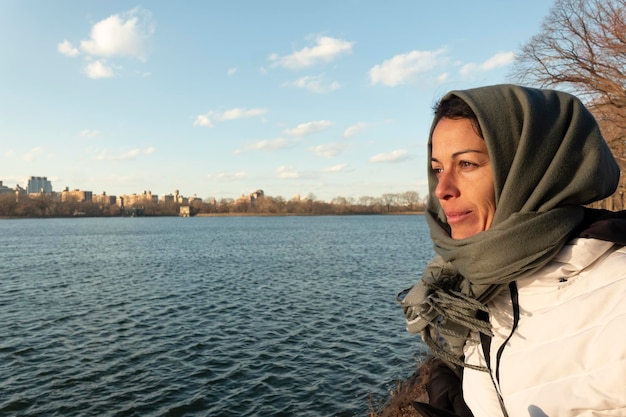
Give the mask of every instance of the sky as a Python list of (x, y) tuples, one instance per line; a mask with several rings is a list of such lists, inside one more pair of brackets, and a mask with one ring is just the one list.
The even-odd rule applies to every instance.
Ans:
[(158, 195), (179, 193), (202, 198), (237, 198), (260, 189), (268, 196), (290, 199), (296, 195), (328, 201), (336, 197), (354, 198), (415, 191), (426, 197), (426, 146), (434, 104), (447, 91), (508, 82), (514, 56), (539, 30), (553, 3), (548, 0), (509, 1), (331, 0), (238, 0), (170, 1), (0, 0), (0, 179), (5, 187), (26, 186), (29, 176), (46, 176), (56, 191), (78, 189), (117, 196), (148, 191)]

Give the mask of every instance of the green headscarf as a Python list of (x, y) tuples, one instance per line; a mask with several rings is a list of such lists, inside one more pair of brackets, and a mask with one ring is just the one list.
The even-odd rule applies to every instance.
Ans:
[[(619, 180), (619, 168), (600, 132), (594, 117), (576, 97), (563, 92), (510, 85), (495, 85), (461, 91), (452, 91), (443, 97), (457, 96), (468, 104), (477, 117), (489, 154), (494, 175), (496, 208), (492, 225), (488, 230), (465, 239), (453, 240), (443, 211), (435, 194), (437, 179), (430, 167), (432, 132), (435, 126), (431, 127), (428, 158), (429, 192), (426, 215), (437, 257), (433, 260), (416, 286), (404, 294), (402, 304), (410, 332), (420, 332), (436, 354), (458, 364), (469, 328), (490, 334), (489, 326), (475, 318), (478, 310), (486, 310), (486, 304), (511, 282), (530, 274), (548, 263), (572, 237), (572, 233), (582, 220), (584, 213), (583, 205), (607, 197), (615, 191)], [(438, 342), (440, 335), (448, 342), (442, 346)]]

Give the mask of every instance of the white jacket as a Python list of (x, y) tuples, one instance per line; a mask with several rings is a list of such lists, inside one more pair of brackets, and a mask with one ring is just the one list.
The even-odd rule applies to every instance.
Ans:
[[(626, 416), (626, 249), (600, 240), (579, 238), (572, 241), (546, 266), (531, 276), (517, 281), (520, 311), (520, 318), (517, 328), (504, 349), (499, 364), (499, 389), (509, 417), (561, 417)], [(503, 417), (494, 383), (488, 373), (465, 368), (463, 378), (464, 399), (476, 417)], [(491, 342), (491, 365), (494, 382), (498, 350), (510, 333), (513, 321), (511, 296), (508, 289), (490, 303), (490, 318), (495, 334)], [(465, 347), (466, 363), (486, 365), (479, 337), (475, 333)]]

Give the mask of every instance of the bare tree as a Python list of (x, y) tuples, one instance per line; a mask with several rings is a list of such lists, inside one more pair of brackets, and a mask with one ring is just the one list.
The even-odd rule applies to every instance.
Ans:
[(390, 193), (386, 193), (381, 196), (381, 198), (383, 203), (386, 207), (387, 212), (391, 212), (391, 206), (396, 204), (396, 202), (398, 198), (397, 194)]
[(0, 216), (15, 216), (15, 210), (17, 205), (17, 201), (14, 193), (6, 193), (4, 194), (0, 194)]
[(217, 204), (217, 212), (220, 213), (229, 213), (234, 205), (234, 200), (231, 198), (221, 198)]
[[(626, 167), (626, 0), (556, 0), (539, 33), (523, 46), (514, 65), (512, 77), (515, 81), (525, 84), (536, 84), (541, 87), (560, 87), (570, 91), (580, 97), (598, 120), (604, 136), (624, 172)], [(619, 192), (624, 193), (625, 179), (622, 175)]]
[(416, 210), (420, 202), (420, 198), (418, 193), (414, 191), (407, 191), (399, 195), (399, 201), (404, 205), (411, 211)]
[[(513, 78), (520, 82), (532, 82), (544, 87), (557, 86), (565, 87), (582, 98), (600, 121), (607, 123), (621, 132), (618, 138), (608, 138), (614, 141), (623, 141), (626, 124), (626, 0), (557, 0), (543, 24), (540, 32), (524, 45), (514, 65)], [(624, 155), (619, 154), (615, 156), (624, 162)]]

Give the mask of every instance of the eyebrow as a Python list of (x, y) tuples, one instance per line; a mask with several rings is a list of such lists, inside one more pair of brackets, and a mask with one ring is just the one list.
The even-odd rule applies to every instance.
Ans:
[[(464, 150), (458, 151), (452, 154), (452, 158), (454, 159), (461, 155), (468, 153), (474, 153), (487, 154), (487, 152), (481, 150), (473, 149), (468, 149)], [(439, 160), (433, 157), (431, 157), (431, 161), (440, 162)]]

